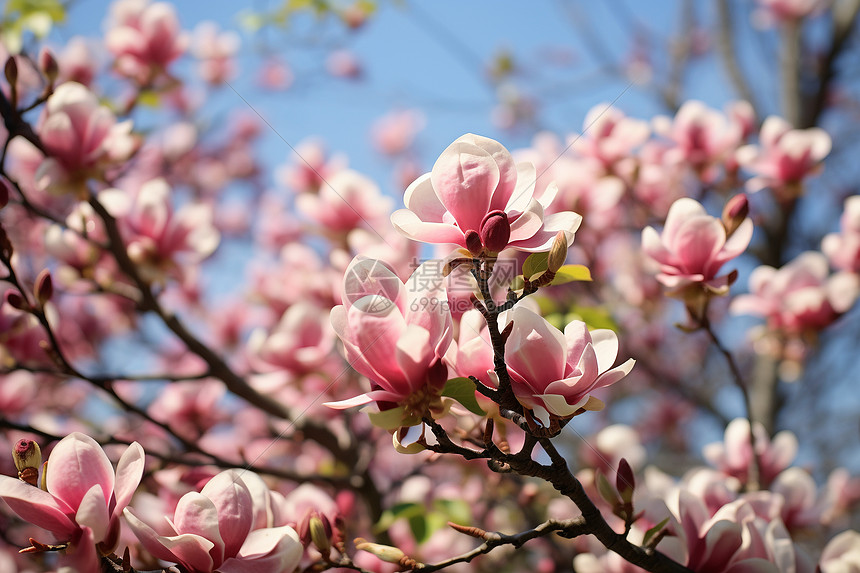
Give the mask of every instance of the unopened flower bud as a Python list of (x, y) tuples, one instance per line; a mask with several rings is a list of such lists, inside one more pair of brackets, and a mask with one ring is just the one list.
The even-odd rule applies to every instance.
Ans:
[(44, 269), (39, 274), (36, 280), (34, 291), (36, 298), (41, 305), (45, 305), (52, 297), (53, 293), (53, 285), (49, 269)]
[(479, 256), (482, 250), (483, 250), (483, 246), (480, 235), (476, 231), (472, 230), (468, 230), (465, 234), (465, 240), (466, 246), (470, 253), (474, 256)]
[(619, 462), (616, 478), (616, 488), (622, 499), (622, 501), (628, 504), (632, 502), (635, 485), (635, 481), (634, 474), (631, 467), (625, 458), (621, 458)]
[(33, 486), (37, 486), (39, 477), (38, 473), (41, 462), (41, 453), (39, 445), (35, 442), (31, 440), (22, 439), (17, 442), (13, 448), (13, 459), (18, 472), (19, 479)]
[(481, 224), (480, 239), (483, 245), (490, 251), (495, 253), (504, 249), (507, 245), (510, 239), (511, 228), (506, 213), (500, 210), (494, 210), (487, 214), (484, 218)]
[(6, 292), (6, 301), (9, 305), (18, 310), (25, 311), (25, 312), (30, 310), (30, 307), (25, 298), (18, 292), (17, 292), (11, 290)]
[(46, 48), (42, 48), (39, 55), (39, 67), (40, 69), (47, 79), (49, 84), (53, 84), (55, 81), (59, 73), (59, 66), (54, 56), (50, 50)]
[(567, 256), (568, 244), (564, 231), (559, 231), (556, 236), (551, 247), (547, 263), (549, 271), (555, 273), (564, 265)]
[(38, 469), (41, 464), (41, 451), (39, 445), (34, 441), (25, 439), (21, 439), (13, 446), (13, 457), (16, 469), (20, 471), (26, 468), (34, 468)]
[(407, 556), (400, 548), (369, 542), (362, 538), (355, 538), (355, 545), (356, 549), (370, 553), (382, 560), (391, 563), (398, 563)]
[(331, 549), (332, 545), (331, 541), (332, 537), (332, 527), (327, 517), (314, 511), (309, 520), (309, 531), (311, 540), (318, 550), (324, 555), (328, 555)]
[(14, 56), (10, 56), (6, 61), (4, 70), (7, 81), (12, 89), (14, 90), (17, 82), (18, 74), (18, 69), (17, 62)]
[(723, 210), (721, 219), (726, 231), (726, 237), (732, 235), (735, 231), (747, 217), (749, 213), (749, 202), (745, 194), (739, 194), (731, 198), (726, 204)]

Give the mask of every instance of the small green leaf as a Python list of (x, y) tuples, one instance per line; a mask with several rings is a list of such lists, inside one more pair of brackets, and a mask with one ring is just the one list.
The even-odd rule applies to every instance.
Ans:
[(539, 273), (546, 271), (548, 268), (548, 262), (549, 252), (543, 252), (541, 253), (533, 253), (527, 257), (523, 264), (523, 271), (522, 273), (525, 278), (530, 279)]
[(378, 533), (389, 529), (395, 521), (402, 518), (409, 519), (415, 516), (419, 516), (425, 513), (425, 505), (412, 502), (403, 502), (395, 505), (390, 509), (384, 512), (377, 523), (374, 527), (374, 532)]
[(596, 483), (598, 491), (603, 499), (611, 506), (615, 507), (621, 503), (621, 501), (615, 489), (610, 483), (603, 473), (598, 473), (597, 476)]
[(481, 416), (486, 416), (486, 412), (482, 410), (477, 401), (475, 394), (475, 383), (467, 377), (459, 377), (447, 381), (442, 392), (442, 396), (452, 398), (474, 414)]
[(377, 427), (387, 430), (395, 430), (405, 425), (403, 422), (405, 410), (403, 407), (398, 407), (387, 410), (376, 412), (368, 412), (368, 415), (372, 424)]
[(593, 307), (575, 306), (567, 318), (568, 322), (571, 320), (578, 319), (586, 323), (590, 329), (609, 329), (618, 332), (620, 327), (613, 319), (610, 312), (604, 307), (599, 306)]
[(521, 289), (524, 288), (524, 284), (523, 275), (517, 275), (512, 281), (510, 286), (510, 290), (517, 291)]
[(569, 264), (562, 266), (557, 272), (550, 285), (557, 285), (564, 284), (575, 281), (592, 281), (590, 270), (583, 265)]
[(442, 525), (444, 526), (447, 521), (451, 521), (457, 523), (469, 523), (472, 518), (471, 506), (466, 501), (459, 499), (436, 499), (434, 502), (434, 508), (438, 514), (444, 518)]
[(643, 546), (648, 546), (653, 537), (663, 529), (669, 521), (669, 517), (667, 517), (653, 527), (648, 530), (645, 534), (643, 540)]
[(428, 526), (426, 517), (423, 515), (414, 515), (409, 518), (409, 523), (413, 536), (418, 544), (423, 543), (429, 537), (430, 529)]

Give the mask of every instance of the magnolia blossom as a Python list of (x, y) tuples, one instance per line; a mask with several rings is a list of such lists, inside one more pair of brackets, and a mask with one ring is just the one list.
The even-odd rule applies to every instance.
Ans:
[(860, 571), (860, 532), (849, 530), (836, 535), (827, 545), (822, 552), (819, 565), (821, 573), (855, 573)]
[(791, 196), (797, 194), (801, 182), (808, 176), (820, 170), (820, 163), (830, 152), (832, 145), (831, 137), (822, 128), (793, 129), (789, 123), (781, 118), (772, 115), (766, 119), (762, 126), (759, 137), (759, 147), (751, 145), (738, 149), (737, 158), (742, 167), (756, 175), (747, 182), (747, 188), (751, 193), (770, 186), (781, 196)]
[(658, 118), (655, 122), (655, 130), (673, 141), (675, 145), (670, 152), (674, 160), (691, 165), (704, 181), (714, 181), (718, 174), (716, 167), (727, 160), (733, 160), (734, 153), (747, 133), (747, 126), (751, 123), (752, 109), (748, 104), (735, 105), (729, 117), (699, 101), (692, 100), (683, 104), (672, 122), (667, 118)]
[[(527, 308), (517, 306), (500, 316), (500, 328), (505, 328), (508, 323), (513, 322), (513, 329), (505, 345), (505, 356), (513, 390), (518, 400), (527, 408), (542, 410), (559, 417), (571, 416), (581, 408), (599, 410), (603, 404), (591, 395), (592, 391), (614, 384), (629, 373), (635, 362), (632, 358), (616, 368), (612, 368), (618, 353), (618, 340), (616, 334), (607, 328), (589, 331), (583, 321), (573, 321), (566, 326), (563, 334), (539, 315)], [(488, 373), (493, 383), (498, 384), (496, 373), (492, 371)]]
[[(767, 486), (781, 472), (788, 467), (797, 454), (798, 444), (796, 437), (790, 431), (780, 431), (771, 440), (761, 423), (754, 424), (753, 433), (755, 444), (754, 449), (750, 444), (750, 422), (744, 418), (736, 418), (725, 429), (724, 441), (706, 445), (703, 451), (704, 457), (715, 467), (725, 474), (736, 478), (743, 483), (747, 482), (749, 469), (754, 462), (759, 470), (759, 479), (762, 486)], [(754, 450), (756, 459), (752, 460)]]
[(261, 370), (286, 369), (299, 375), (309, 373), (323, 364), (333, 352), (335, 339), (334, 333), (325, 317), (325, 313), (315, 304), (300, 300), (286, 311), (279, 322), (270, 333), (260, 330), (254, 331), (248, 344), (251, 355), (252, 365)]
[(203, 80), (212, 85), (218, 85), (231, 80), (235, 72), (233, 59), (240, 46), (241, 40), (237, 33), (231, 30), (220, 32), (216, 23), (209, 21), (200, 24), (195, 28), (192, 48), (192, 53), (199, 61), (199, 72)]
[(658, 280), (669, 288), (680, 290), (691, 284), (700, 284), (715, 292), (726, 292), (729, 285), (729, 275), (716, 276), (723, 264), (743, 253), (752, 238), (754, 224), (747, 217), (729, 237), (721, 220), (707, 214), (701, 204), (691, 198), (681, 198), (674, 203), (669, 212), (661, 235), (651, 226), (644, 229), (642, 235), (643, 252), (660, 264), (660, 272), (657, 276)]
[(358, 172), (348, 169), (342, 169), (331, 175), (321, 185), (317, 194), (311, 193), (303, 193), (297, 197), (296, 204), (299, 211), (329, 231), (337, 233), (347, 232), (357, 227), (384, 228), (381, 223), (391, 210), (391, 200), (382, 195), (378, 186), (371, 180)]
[(115, 67), (123, 75), (133, 79), (142, 84), (149, 82), (164, 71), (168, 65), (184, 53), (188, 42), (187, 36), (181, 32), (174, 7), (166, 2), (156, 2), (149, 5), (148, 0), (121, 0), (114, 3), (111, 9), (112, 24), (107, 33), (106, 42), (107, 48), (116, 58)]
[(397, 210), (391, 217), (392, 224), (402, 233), (413, 240), (431, 243), (449, 243), (464, 247), (477, 254), (483, 251), (498, 252), (505, 248), (535, 252), (549, 249), (558, 231), (564, 230), (569, 245), (583, 218), (572, 212), (561, 212), (545, 216), (545, 210), (555, 196), (555, 192), (544, 193), (539, 200), (534, 198), (536, 175), (534, 165), (527, 163), (515, 164), (511, 154), (497, 141), (468, 133), (459, 138), (446, 149), (436, 162), (431, 172), (420, 177), (407, 188), (404, 198), (406, 209)]
[(91, 437), (75, 432), (60, 441), (52, 451), (43, 477), (46, 485), (46, 491), (15, 478), (0, 475), (0, 498), (24, 520), (52, 532), (59, 541), (72, 543), (71, 559), (80, 571), (99, 571), (95, 545), (104, 555), (116, 549), (120, 533), (120, 514), (126, 507), (140, 482), (144, 468), (144, 450), (137, 442), (129, 446), (121, 457), (115, 471), (101, 447)]
[(424, 127), (425, 119), (422, 113), (416, 110), (401, 110), (389, 113), (376, 121), (372, 127), (371, 135), (374, 145), (379, 152), (386, 155), (396, 155), (405, 151), (412, 146), (416, 136)]
[(186, 204), (174, 211), (171, 200), (171, 189), (165, 180), (159, 178), (144, 183), (133, 198), (118, 189), (102, 192), (103, 200), (111, 211), (120, 221), (121, 227), (127, 237), (129, 255), (141, 268), (150, 280), (161, 279), (165, 273), (176, 273), (183, 269), (177, 265), (182, 258), (187, 263), (197, 263), (212, 254), (220, 241), (220, 235), (213, 225), (213, 215), (211, 206), (199, 203)]
[(37, 127), (37, 132), (44, 145), (48, 155), (38, 168), (35, 178), (38, 189), (59, 193), (69, 190), (76, 190), (90, 177), (99, 177), (105, 169), (127, 159), (135, 150), (137, 143), (131, 132), (132, 125), (131, 120), (119, 123), (108, 108), (99, 104), (97, 97), (84, 86), (74, 82), (68, 82), (59, 86), (47, 100), (44, 113)]
[(154, 528), (140, 519), (132, 508), (127, 508), (124, 513), (129, 526), (146, 549), (155, 558), (180, 564), (192, 573), (210, 573), (216, 570), (222, 573), (267, 573), (273, 571), (292, 571), (301, 559), (302, 547), (294, 530), (287, 526), (253, 529), (257, 517), (252, 493), (238, 470), (227, 470), (215, 476), (200, 491), (187, 493), (179, 500), (172, 519), (167, 520), (169, 535), (162, 535)]
[(447, 378), (447, 367), (441, 361), (452, 341), (452, 323), (450, 314), (444, 304), (445, 298), (441, 277), (435, 271), (437, 265), (425, 263), (416, 270), (405, 286), (390, 268), (379, 261), (357, 257), (347, 270), (343, 283), (343, 304), (332, 308), (331, 321), (335, 331), (342, 341), (349, 364), (372, 382), (372, 391), (356, 397), (327, 405), (338, 409), (367, 404), (372, 401), (389, 406), (395, 404), (404, 408), (404, 425), (417, 424), (427, 407), (434, 405)]
[(604, 103), (593, 107), (587, 114), (583, 123), (583, 136), (575, 139), (572, 146), (574, 150), (586, 157), (597, 160), (604, 169), (611, 171), (614, 165), (631, 157), (634, 150), (644, 143), (650, 135), (650, 128), (647, 122), (627, 117), (619, 110)]
[(841, 232), (828, 234), (822, 241), (822, 252), (826, 255), (833, 266), (838, 269), (860, 273), (860, 195), (856, 195), (846, 199), (844, 211), (841, 217)]
[(798, 20), (813, 15), (822, 11), (828, 7), (832, 2), (832, 0), (757, 0), (757, 2), (767, 13), (767, 17), (782, 21), (787, 21)]
[(764, 317), (771, 329), (797, 334), (807, 330), (817, 330), (826, 326), (851, 307), (860, 292), (860, 285), (857, 275), (845, 272), (829, 275), (827, 258), (819, 252), (809, 251), (802, 254), (778, 270), (766, 265), (760, 266), (753, 271), (749, 280), (750, 294), (738, 296), (731, 304), (731, 312)]

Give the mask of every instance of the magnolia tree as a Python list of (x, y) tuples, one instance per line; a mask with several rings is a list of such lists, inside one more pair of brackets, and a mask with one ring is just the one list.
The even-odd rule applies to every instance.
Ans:
[[(36, 37), (64, 14), (60, 3), (10, 3), (4, 22), (0, 207), (0, 440), (10, 455), (0, 458), (0, 571), (224, 572), (471, 570), (842, 573), (860, 571), (859, 479), (849, 463), (857, 427), (836, 430), (842, 442), (794, 466), (804, 417), (843, 395), (855, 424), (857, 377), (836, 355), (856, 357), (856, 313), (850, 312), (860, 292), (860, 197), (852, 184), (828, 195), (819, 174), (841, 143), (817, 124), (826, 108), (853, 117), (831, 100), (838, 58), (849, 49), (860, 3), (760, 1), (753, 16), (763, 39), (783, 47), (784, 116), (763, 114), (760, 96), (734, 60), (729, 3), (717, 2), (719, 50), (741, 97), (720, 111), (696, 100), (683, 101), (681, 73), (692, 52), (710, 50), (702, 27), (684, 25), (663, 95), (669, 114), (647, 119), (628, 117), (619, 106), (596, 102), (576, 134), (537, 133), (529, 147), (511, 150), (501, 141), (467, 132), (435, 155), (423, 176), (414, 142), (425, 121), (417, 111), (396, 111), (378, 122), (371, 136), (378, 149), (394, 159), (404, 208), (369, 178), (309, 139), (278, 172), (260, 162), (255, 146), (264, 123), (243, 117), (213, 127), (191, 86), (232, 86), (240, 37), (209, 22), (186, 33), (169, 3), (123, 0), (114, 3), (100, 47), (110, 65), (98, 66), (94, 44), (73, 36), (62, 46), (42, 46)], [(373, 15), (372, 3), (290, 3), (274, 14), (244, 14), (254, 28), (277, 26), (309, 9), (330, 25), (357, 29)], [(511, 82), (516, 61), (508, 54), (495, 60), (487, 80), (500, 96), (493, 116), (505, 126), (522, 129), (536, 111)], [(328, 74), (355, 80), (362, 70), (354, 55), (337, 48), (325, 57)], [(285, 89), (295, 78), (283, 61), (269, 57), (260, 76), (267, 89)], [(216, 287), (236, 277), (236, 263), (218, 256), (230, 248), (249, 263), (244, 288), (226, 293)], [(815, 81), (806, 67), (812, 28), (826, 35)], [(659, 73), (638, 48), (625, 73)], [(842, 211), (838, 221), (814, 200), (816, 192)], [(838, 414), (811, 426), (826, 431)]]

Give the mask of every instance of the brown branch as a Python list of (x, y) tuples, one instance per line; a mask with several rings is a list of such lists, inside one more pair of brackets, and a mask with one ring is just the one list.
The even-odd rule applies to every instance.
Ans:
[(735, 53), (733, 24), (731, 11), (728, 0), (717, 0), (716, 4), (718, 17), (718, 26), (717, 45), (722, 60), (731, 81), (741, 98), (750, 103), (757, 112), (756, 115), (760, 115), (748, 81), (740, 67)]
[[(498, 532), (489, 532), (475, 531), (472, 535), (483, 533), (484, 543), (471, 551), (455, 557), (433, 564), (424, 564), (420, 571), (428, 573), (440, 570), (458, 563), (467, 563), (479, 556), (488, 553), (497, 547), (508, 545), (518, 548), (530, 540), (546, 536), (554, 532), (565, 538), (572, 538), (588, 533), (584, 519), (581, 516), (566, 520), (548, 520), (532, 529), (513, 534), (505, 534)], [(451, 525), (454, 529), (464, 532), (462, 528)]]
[(804, 110), (801, 123), (796, 127), (807, 128), (816, 125), (827, 104), (827, 99), (831, 88), (831, 84), (836, 75), (836, 63), (843, 52), (854, 29), (860, 12), (860, 0), (847, 0), (836, 5), (833, 10), (832, 15), (833, 34), (830, 46), (822, 61), (818, 74), (818, 88), (813, 95), (809, 104)]

